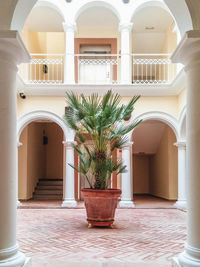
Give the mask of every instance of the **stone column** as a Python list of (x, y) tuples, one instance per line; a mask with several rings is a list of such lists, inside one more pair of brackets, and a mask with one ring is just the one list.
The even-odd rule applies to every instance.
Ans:
[(16, 215), (17, 207), (16, 203), (17, 195), (17, 142), (16, 123), (17, 119), (16, 106), (16, 74), (18, 70), (17, 65), (23, 62), (24, 63), (28, 62), (30, 59), (29, 55), (17, 31), (11, 31), (0, 31), (0, 145), (1, 149), (0, 158), (0, 267), (15, 267), (28, 266), (30, 259), (27, 259), (23, 253), (19, 252), (16, 237)]
[(121, 180), (122, 186), (122, 193), (121, 200), (119, 203), (119, 207), (123, 207), (132, 208), (134, 207), (133, 198), (132, 181), (131, 162), (132, 150), (132, 146), (133, 142), (128, 142), (122, 149), (122, 160), (124, 165), (125, 163), (127, 172), (123, 173), (122, 174), (122, 182)]
[(77, 202), (75, 200), (74, 185), (75, 181), (74, 180), (74, 169), (70, 166), (68, 164), (74, 165), (74, 149), (73, 144), (76, 142), (72, 141), (64, 141), (63, 143), (65, 147), (66, 151), (66, 167), (64, 183), (64, 199), (62, 205), (64, 207), (75, 207), (77, 206)]
[(76, 24), (63, 23), (63, 27), (65, 32), (65, 54), (64, 73), (64, 83), (67, 84), (75, 84), (75, 66), (74, 47), (74, 36), (76, 29)]
[(18, 164), (19, 152), (18, 151), (20, 146), (22, 146), (22, 143), (18, 141), (17, 144), (17, 165), (16, 163), (17, 167), (17, 172), (16, 170), (17, 176), (17, 192), (16, 196), (17, 202), (17, 207), (21, 206), (23, 204), (19, 201), (18, 196), (18, 185), (19, 181), (18, 172)]
[(130, 84), (131, 82), (131, 64), (130, 45), (130, 32), (132, 28), (133, 23), (124, 23), (119, 25), (119, 30), (121, 33), (121, 84)]
[(172, 56), (173, 62), (183, 63), (185, 67), (186, 77), (187, 101), (187, 112), (186, 116), (187, 134), (187, 181), (186, 186), (187, 192), (187, 239), (185, 247), (185, 251), (176, 258), (174, 260), (173, 266), (192, 267), (200, 266), (200, 107), (199, 103), (200, 97), (200, 31), (196, 30), (187, 32)]
[(186, 199), (186, 143), (184, 142), (178, 142), (173, 145), (177, 146), (178, 150), (178, 199), (174, 206), (181, 209), (186, 209), (187, 202)]

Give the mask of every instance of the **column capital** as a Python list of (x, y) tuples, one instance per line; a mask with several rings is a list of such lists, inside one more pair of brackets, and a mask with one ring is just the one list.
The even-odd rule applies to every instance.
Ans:
[(181, 63), (185, 65), (185, 69), (186, 71), (191, 68), (197, 65), (198, 64), (200, 64), (200, 30), (192, 30), (187, 32), (186, 32), (183, 38), (172, 55), (171, 58), (173, 63)]
[(18, 32), (13, 30), (1, 30), (0, 33), (0, 60), (6, 63), (12, 64), (12, 63), (17, 66), (17, 65), (21, 63), (25, 63), (29, 62), (31, 58), (29, 53), (24, 44)]
[(126, 31), (130, 32), (132, 29), (133, 23), (129, 22), (121, 22), (123, 23), (119, 23), (119, 30), (120, 32), (125, 31)]
[(64, 141), (62, 142), (65, 147), (68, 148), (73, 148), (74, 145), (77, 145), (77, 142), (75, 141)]
[(22, 143), (18, 141), (17, 143), (17, 147), (19, 147), (23, 145)]
[(126, 143), (122, 146), (122, 149), (127, 149), (131, 148), (134, 143), (135, 142), (130, 141)]
[(71, 23), (67, 22), (69, 23), (63, 22), (63, 28), (65, 32), (76, 32), (77, 30), (77, 26), (75, 22)]
[(186, 149), (186, 142), (184, 141), (178, 141), (174, 143), (175, 146), (179, 148), (182, 148)]

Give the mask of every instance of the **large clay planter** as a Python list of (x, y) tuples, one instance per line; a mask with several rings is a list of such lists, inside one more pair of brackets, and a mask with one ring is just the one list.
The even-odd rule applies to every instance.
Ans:
[(86, 207), (88, 225), (89, 227), (96, 226), (110, 226), (113, 224), (114, 220), (115, 211), (121, 194), (121, 190), (119, 189), (98, 190), (90, 189), (82, 189), (81, 192), (84, 198), (85, 207)]

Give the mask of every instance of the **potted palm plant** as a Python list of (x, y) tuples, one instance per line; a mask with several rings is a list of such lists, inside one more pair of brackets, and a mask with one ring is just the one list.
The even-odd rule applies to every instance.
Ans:
[[(139, 99), (139, 96), (135, 96), (125, 105), (120, 104), (121, 98), (119, 94), (113, 94), (110, 89), (105, 95), (101, 97), (96, 94), (86, 97), (82, 94), (80, 96), (76, 95), (72, 92), (66, 92), (66, 98), (68, 107), (65, 116), (65, 120), (68, 126), (75, 131), (78, 143), (73, 146), (79, 156), (79, 166), (71, 166), (86, 179), (89, 187), (81, 190), (84, 200), (87, 213), (87, 219), (90, 226), (110, 226), (113, 224), (115, 211), (121, 193), (121, 189), (110, 189), (112, 172), (115, 172), (118, 174), (126, 171), (126, 166), (119, 160), (112, 157), (112, 154), (115, 149), (121, 149), (126, 143), (128, 141), (127, 134), (137, 126), (141, 121), (130, 122), (124, 121), (130, 117), (133, 110), (135, 102)], [(87, 140), (90, 140), (90, 145), (87, 144)]]

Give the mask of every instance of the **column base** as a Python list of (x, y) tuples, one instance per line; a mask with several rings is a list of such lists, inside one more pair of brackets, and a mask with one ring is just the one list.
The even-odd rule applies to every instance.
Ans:
[(18, 207), (22, 206), (22, 204), (18, 199), (17, 201), (17, 207)]
[(31, 258), (26, 258), (24, 254), (20, 252), (17, 253), (17, 254), (12, 257), (2, 260), (0, 260), (0, 267), (31, 267), (32, 263), (31, 265)]
[(199, 267), (200, 265), (200, 250), (195, 248), (191, 248), (191, 247), (189, 248), (190, 254), (186, 251), (185, 251), (182, 253), (177, 257), (173, 258), (173, 261), (172, 266), (175, 267)]
[(178, 209), (187, 210), (187, 204), (186, 200), (179, 200), (174, 204), (174, 208), (175, 207)]
[(119, 202), (118, 205), (119, 208), (134, 208), (135, 206), (133, 202), (134, 201), (123, 201), (123, 200)]
[(72, 208), (73, 207), (77, 207), (77, 201), (73, 200), (65, 200), (63, 201), (61, 206), (63, 207), (67, 207)]

